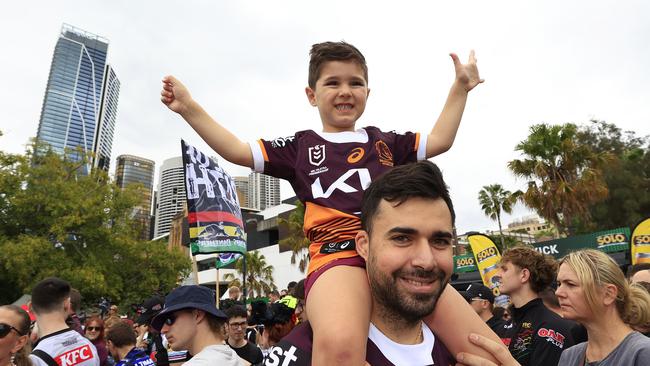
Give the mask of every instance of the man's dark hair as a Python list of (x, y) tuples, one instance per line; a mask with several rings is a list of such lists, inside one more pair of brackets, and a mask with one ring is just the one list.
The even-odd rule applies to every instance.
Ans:
[(627, 272), (627, 278), (631, 278), (633, 276), (638, 272), (645, 270), (650, 270), (650, 263), (641, 263), (630, 266)]
[(304, 283), (304, 279), (301, 279), (296, 285), (294, 289), (294, 297), (299, 298), (297, 299), (304, 300), (305, 298)]
[(247, 318), (248, 316), (246, 309), (242, 306), (238, 305), (234, 305), (225, 311), (226, 314), (229, 320), (236, 317), (240, 317)]
[(416, 198), (443, 199), (451, 213), (452, 226), (455, 222), (455, 214), (450, 196), (439, 168), (432, 162), (425, 160), (419, 162), (396, 167), (373, 181), (365, 191), (363, 196), (361, 214), (361, 224), (364, 231), (370, 233), (372, 228), (372, 221), (376, 214), (381, 201), (385, 200), (397, 206), (409, 199)]
[(555, 294), (555, 292), (551, 287), (547, 287), (538, 293), (539, 297), (544, 301), (542, 302), (550, 304), (555, 308), (560, 308), (559, 300)]
[(82, 300), (80, 292), (76, 289), (75, 288), (71, 288), (70, 293), (70, 297), (71, 305), (72, 309), (75, 313), (80, 311), (81, 307), (81, 300)]
[(320, 76), (320, 73), (325, 63), (331, 61), (349, 61), (356, 62), (362, 68), (366, 84), (368, 81), (368, 70), (364, 56), (356, 47), (343, 41), (339, 42), (326, 42), (314, 44), (310, 51), (310, 58), (308, 80), (308, 84), (310, 88), (315, 89), (317, 80)]
[(269, 295), (273, 295), (279, 298), (280, 296), (280, 295), (278, 291), (279, 290), (271, 290), (269, 293)]
[(134, 331), (132, 327), (127, 323), (123, 321), (120, 321), (115, 323), (109, 328), (106, 331), (105, 337), (106, 341), (110, 341), (117, 347), (123, 347), (136, 344), (136, 336)]
[(36, 284), (32, 290), (32, 296), (31, 301), (34, 312), (38, 314), (48, 313), (62, 309), (64, 301), (69, 297), (71, 288), (68, 282), (55, 277), (49, 277)]

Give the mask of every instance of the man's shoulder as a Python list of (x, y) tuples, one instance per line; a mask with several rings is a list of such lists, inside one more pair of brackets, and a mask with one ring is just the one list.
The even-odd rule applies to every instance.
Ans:
[[(59, 364), (72, 364), (72, 359), (76, 364), (85, 365), (99, 365), (99, 358), (95, 346), (87, 339), (72, 329), (67, 328), (63, 330), (52, 333), (41, 338), (33, 350), (41, 350), (49, 355)], [(31, 358), (36, 363), (42, 365), (46, 364), (38, 356), (32, 355)]]
[(227, 345), (223, 344), (218, 345), (211, 345), (206, 347), (198, 353), (189, 361), (183, 364), (187, 366), (193, 366), (214, 365), (216, 361), (220, 365), (226, 365), (228, 366), (241, 364), (239, 357), (235, 351)]

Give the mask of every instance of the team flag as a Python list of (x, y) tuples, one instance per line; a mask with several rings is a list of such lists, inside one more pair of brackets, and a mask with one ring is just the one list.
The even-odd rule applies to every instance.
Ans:
[(647, 218), (637, 225), (633, 232), (630, 242), (631, 242), (631, 255), (632, 265), (639, 263), (650, 263), (650, 218)]
[(246, 253), (246, 239), (243, 227), (241, 212), (234, 181), (215, 161), (194, 147), (181, 140), (188, 214), (191, 255), (215, 253)]
[(501, 256), (496, 246), (492, 240), (485, 235), (479, 234), (473, 234), (468, 236), (468, 240), (474, 254), (475, 262), (485, 286), (491, 289), (496, 296), (500, 295), (498, 288), (498, 277), (494, 275), (498, 272), (498, 265), (501, 259)]

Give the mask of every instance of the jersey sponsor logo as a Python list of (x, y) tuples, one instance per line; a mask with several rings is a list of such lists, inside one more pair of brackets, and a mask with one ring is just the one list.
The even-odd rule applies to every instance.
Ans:
[(91, 349), (90, 345), (84, 345), (84, 346), (71, 350), (55, 357), (55, 361), (61, 366), (76, 365), (86, 361), (91, 360), (94, 356)]
[(297, 349), (295, 346), (291, 346), (288, 350), (284, 350), (280, 347), (273, 347), (269, 353), (264, 366), (290, 366), (293, 362), (297, 361), (297, 357), (295, 353)]
[(532, 328), (532, 324), (529, 322), (523, 322), (521, 326), (523, 328), (528, 329)]
[(375, 147), (379, 158), (379, 162), (383, 165), (392, 167), (394, 165), (392, 152), (388, 146), (384, 141), (380, 140), (375, 143)]
[(547, 341), (550, 342), (558, 347), (562, 349), (565, 337), (565, 336), (558, 332), (551, 329), (541, 328), (538, 331), (537, 335), (543, 338), (546, 338)]
[(325, 190), (324, 190), (320, 181), (320, 177), (315, 180), (311, 187), (313, 199), (322, 198), (329, 198), (337, 189), (345, 193), (352, 193), (360, 191), (345, 182), (355, 174), (358, 175), (361, 190), (365, 190), (371, 182), (371, 178), (369, 170), (366, 168), (361, 168), (359, 169), (350, 169), (341, 176)]
[(314, 169), (309, 172), (309, 176), (311, 176), (321, 174), (326, 172), (329, 170), (328, 167), (320, 167), (315, 169)]
[(308, 156), (310, 164), (314, 165), (315, 166), (320, 166), (324, 161), (326, 156), (325, 151), (325, 145), (317, 145), (308, 148)]
[(354, 164), (360, 161), (363, 157), (365, 153), (364, 149), (360, 147), (358, 147), (353, 149), (350, 153), (347, 158), (347, 162), (350, 164)]
[(286, 146), (287, 144), (287, 142), (293, 142), (294, 140), (294, 136), (287, 136), (289, 137), (277, 138), (271, 141), (271, 146), (274, 148), (282, 148)]
[(355, 240), (345, 240), (345, 241), (326, 243), (321, 246), (320, 253), (323, 254), (330, 254), (343, 251), (355, 250)]

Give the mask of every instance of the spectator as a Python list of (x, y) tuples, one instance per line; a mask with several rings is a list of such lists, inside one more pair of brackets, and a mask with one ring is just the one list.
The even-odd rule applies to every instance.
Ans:
[(571, 333), (573, 324), (545, 307), (537, 293), (552, 284), (556, 276), (558, 265), (556, 260), (537, 251), (533, 247), (518, 246), (505, 251), (500, 262), (498, 274), (501, 278), (499, 288), (502, 294), (509, 295), (514, 306), (512, 316), (512, 325), (503, 339), (515, 359), (523, 366), (553, 366), (557, 365), (563, 350), (575, 344)]
[(68, 316), (70, 307), (70, 286), (67, 281), (51, 277), (43, 280), (36, 284), (32, 291), (31, 307), (36, 317), (36, 322), (39, 328), (40, 339), (34, 346), (34, 350), (30, 356), (33, 364), (39, 366), (47, 366), (56, 363), (60, 365), (67, 364), (72, 364), (71, 360), (75, 360), (75, 365), (84, 366), (100, 366), (100, 360), (95, 347), (89, 340), (67, 326), (65, 321)]
[(241, 306), (233, 306), (226, 311), (228, 319), (228, 334), (227, 343), (237, 354), (241, 358), (254, 365), (261, 365), (263, 358), (262, 351), (255, 344), (248, 342), (246, 338), (247, 320), (247, 314), (245, 308)]
[(31, 366), (32, 364), (29, 358), (31, 348), (28, 341), (31, 321), (27, 312), (19, 307), (14, 305), (5, 305), (0, 307), (0, 365), (25, 366)]
[(633, 330), (633, 326), (650, 326), (650, 296), (644, 288), (628, 284), (623, 273), (613, 259), (606, 254), (596, 250), (586, 249), (570, 253), (562, 259), (557, 279), (559, 286), (556, 292), (564, 315), (585, 325), (589, 340), (563, 351), (560, 361), (562, 365), (572, 366), (596, 364), (600, 366), (619, 365), (633, 366), (650, 365), (650, 339)]
[(136, 337), (131, 325), (124, 322), (115, 323), (111, 328), (107, 330), (106, 337), (106, 341), (107, 347), (114, 359), (119, 361), (116, 366), (151, 366), (156, 365), (144, 350), (135, 347), (136, 345)]
[(630, 269), (628, 272), (628, 277), (632, 283), (644, 281), (645, 282), (650, 282), (650, 263), (639, 263), (641, 264), (636, 264), (630, 267)]
[(278, 291), (276, 290), (272, 290), (269, 294), (268, 296), (269, 300), (269, 304), (275, 303), (276, 302), (280, 300), (280, 295)]
[(304, 279), (299, 281), (294, 289), (294, 294), (298, 301), (295, 309), (295, 313), (294, 313), (297, 318), (299, 322), (308, 322), (308, 316), (306, 308), (304, 288)]
[(220, 308), (224, 311), (231, 307), (231, 306), (240, 305), (245, 305), (240, 301), (241, 291), (238, 286), (231, 286), (228, 290), (228, 294), (229, 298), (221, 301), (220, 304)]
[(288, 288), (286, 291), (285, 295), (283, 295), (279, 301), (287, 306), (292, 309), (295, 309), (297, 304), (297, 299), (293, 295), (293, 291), (296, 284), (295, 280), (288, 283)]
[(151, 355), (157, 366), (165, 366), (169, 365), (169, 358), (164, 339), (157, 330), (151, 327), (151, 320), (163, 309), (164, 303), (164, 299), (158, 296), (154, 296), (144, 301), (142, 306), (141, 313), (136, 322), (140, 325), (138, 331), (138, 340), (136, 345), (145, 349), (147, 354)]
[(100, 366), (105, 366), (114, 363), (108, 360), (108, 356), (109, 356), (104, 337), (105, 330), (104, 323), (100, 317), (96, 316), (92, 316), (87, 319), (85, 329), (85, 335), (93, 344), (97, 350), (98, 355), (100, 360)]
[(68, 318), (67, 317), (66, 322), (69, 326), (71, 328), (78, 332), (79, 334), (84, 335), (84, 331), (81, 325), (81, 322), (79, 318), (78, 314), (81, 308), (81, 295), (79, 291), (71, 287), (70, 295), (70, 299), (71, 305)]
[(269, 305), (266, 315), (263, 321), (264, 329), (261, 336), (262, 344), (266, 347), (271, 347), (275, 345), (283, 338), (294, 328), (295, 324), (292, 318), (293, 314), (293, 309), (280, 302)]
[(493, 311), (495, 298), (493, 292), (487, 287), (481, 284), (470, 284), (466, 291), (461, 293), (470, 304), (470, 305), (474, 310), (500, 338), (504, 338), (506, 329), (505, 327), (507, 323), (501, 318), (494, 316)]
[[(543, 302), (546, 307), (560, 316), (564, 318), (558, 299), (553, 288), (549, 287), (539, 292), (539, 295)], [(574, 322), (571, 329), (571, 333), (575, 344), (587, 341), (587, 331), (585, 327), (578, 323)]]
[(216, 308), (215, 295), (210, 289), (200, 286), (182, 286), (172, 291), (165, 299), (165, 307), (152, 321), (152, 326), (166, 336), (172, 350), (188, 350), (193, 357), (190, 361), (186, 362), (183, 366), (223, 365), (227, 366), (243, 364), (236, 352), (224, 343), (224, 327), (227, 317), (222, 311)]

